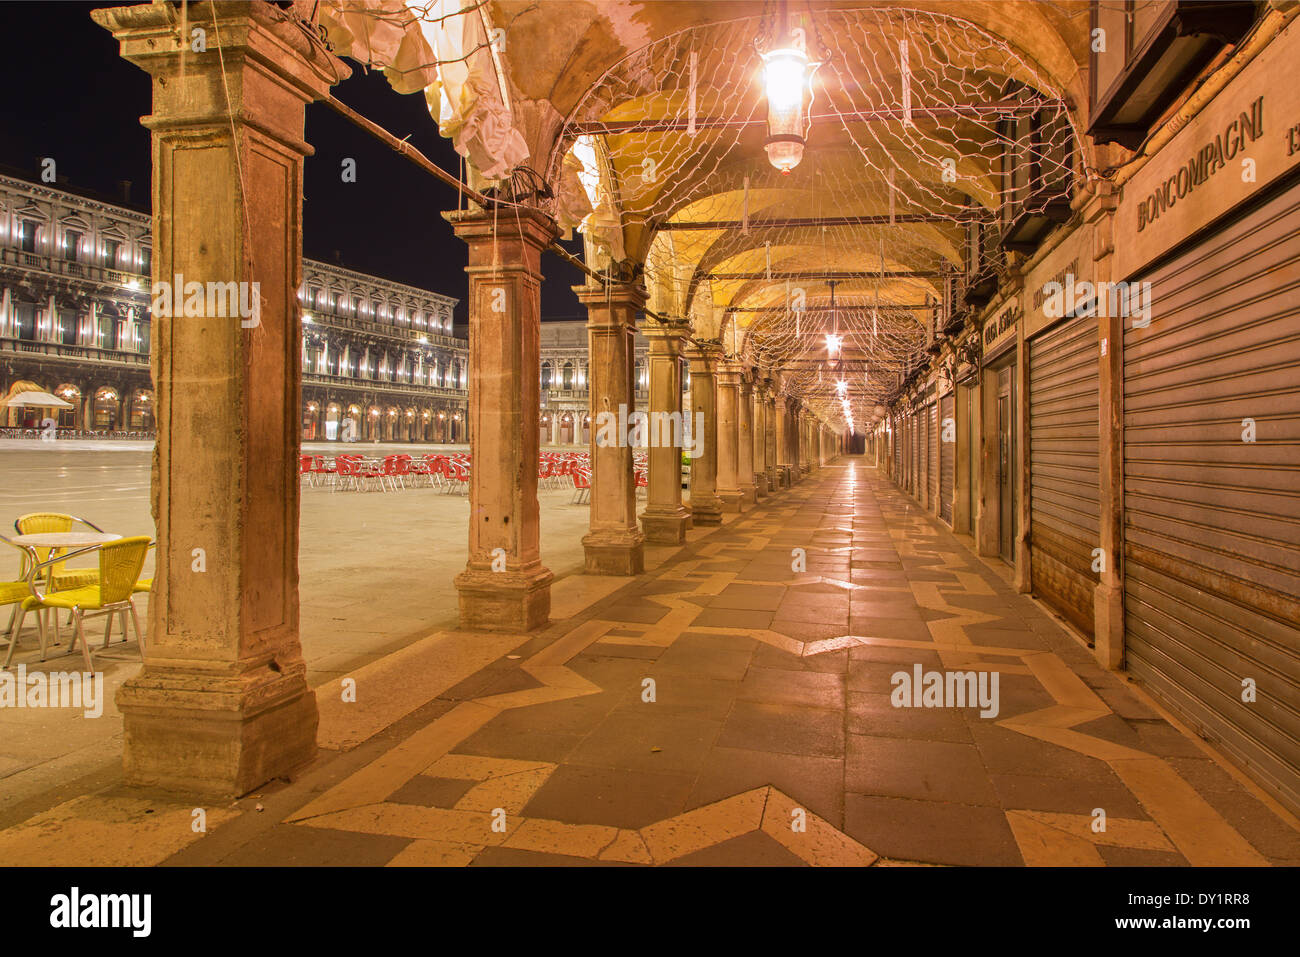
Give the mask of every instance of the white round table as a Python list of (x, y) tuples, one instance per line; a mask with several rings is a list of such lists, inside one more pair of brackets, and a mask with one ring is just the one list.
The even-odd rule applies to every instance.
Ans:
[(78, 531), (22, 534), (10, 539), (17, 544), (36, 548), (79, 548), (111, 542), (122, 538), (120, 534), (104, 533), (88, 530)]

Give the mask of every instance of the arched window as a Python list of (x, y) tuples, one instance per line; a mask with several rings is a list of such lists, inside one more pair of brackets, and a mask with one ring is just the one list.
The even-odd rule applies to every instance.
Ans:
[(571, 361), (565, 361), (562, 372), (562, 389), (569, 390), (573, 388), (574, 367)]
[(543, 362), (541, 365), (541, 389), (548, 389), (551, 387), (552, 369), (549, 362)]

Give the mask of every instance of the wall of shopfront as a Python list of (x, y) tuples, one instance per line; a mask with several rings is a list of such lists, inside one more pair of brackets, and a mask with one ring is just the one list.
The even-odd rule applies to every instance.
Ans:
[[(1150, 283), (1150, 314), (1126, 321), (1122, 337), (1124, 657), (1128, 668), (1153, 694), (1240, 764), (1293, 811), (1300, 807), (1300, 463), (1300, 214), (1300, 84), (1275, 82), (1292, 71), (1300, 50), (1300, 33), (1294, 21), (1125, 184), (1116, 216), (1117, 232), (1131, 230), (1135, 241), (1116, 250), (1116, 274), (1135, 284)], [(1232, 128), (1241, 151), (1190, 192), (1188, 170), (1205, 146)], [(1152, 198), (1172, 181), (1176, 202), (1152, 218)]]

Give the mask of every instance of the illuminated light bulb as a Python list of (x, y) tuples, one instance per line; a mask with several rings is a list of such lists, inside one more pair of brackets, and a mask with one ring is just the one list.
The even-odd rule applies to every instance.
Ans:
[(829, 334), (826, 337), (826, 346), (829, 355), (834, 356), (839, 350), (842, 343), (842, 339), (839, 335)]
[(812, 74), (818, 64), (811, 64), (804, 50), (793, 47), (787, 47), (764, 54), (763, 79), (768, 105), (768, 135), (764, 147), (772, 166), (786, 175), (800, 164), (805, 146), (805, 99), (808, 93)]

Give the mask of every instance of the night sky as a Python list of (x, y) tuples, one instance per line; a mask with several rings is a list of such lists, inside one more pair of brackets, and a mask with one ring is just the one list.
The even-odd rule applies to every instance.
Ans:
[[(89, 10), (112, 3), (56, 2), (0, 3), (0, 30), (8, 40), (0, 65), (4, 120), (0, 135), (0, 164), (27, 178), (38, 180), (40, 157), (55, 157), (58, 175), (69, 185), (120, 199), (119, 180), (131, 180), (133, 206), (148, 204), (150, 177), (149, 135), (138, 120), (151, 111), (149, 76), (119, 57), (117, 41), (90, 19)], [(465, 333), (466, 249), (439, 214), (457, 205), (457, 193), (322, 105), (312, 103), (307, 110), (306, 137), (317, 153), (306, 161), (304, 208), (304, 256), (457, 297), (457, 333)], [(449, 140), (440, 137), (421, 95), (397, 95), (380, 72), (368, 73), (348, 59), (354, 75), (334, 90), (339, 99), (400, 138), (410, 135), (410, 142), (443, 169), (459, 176), (460, 160)], [(545, 256), (542, 304), (544, 319), (576, 318), (585, 315), (569, 287), (584, 280), (581, 273), (555, 256)], [(340, 173), (343, 158), (356, 159), (357, 182), (343, 184)], [(569, 248), (580, 254), (577, 236)]]

